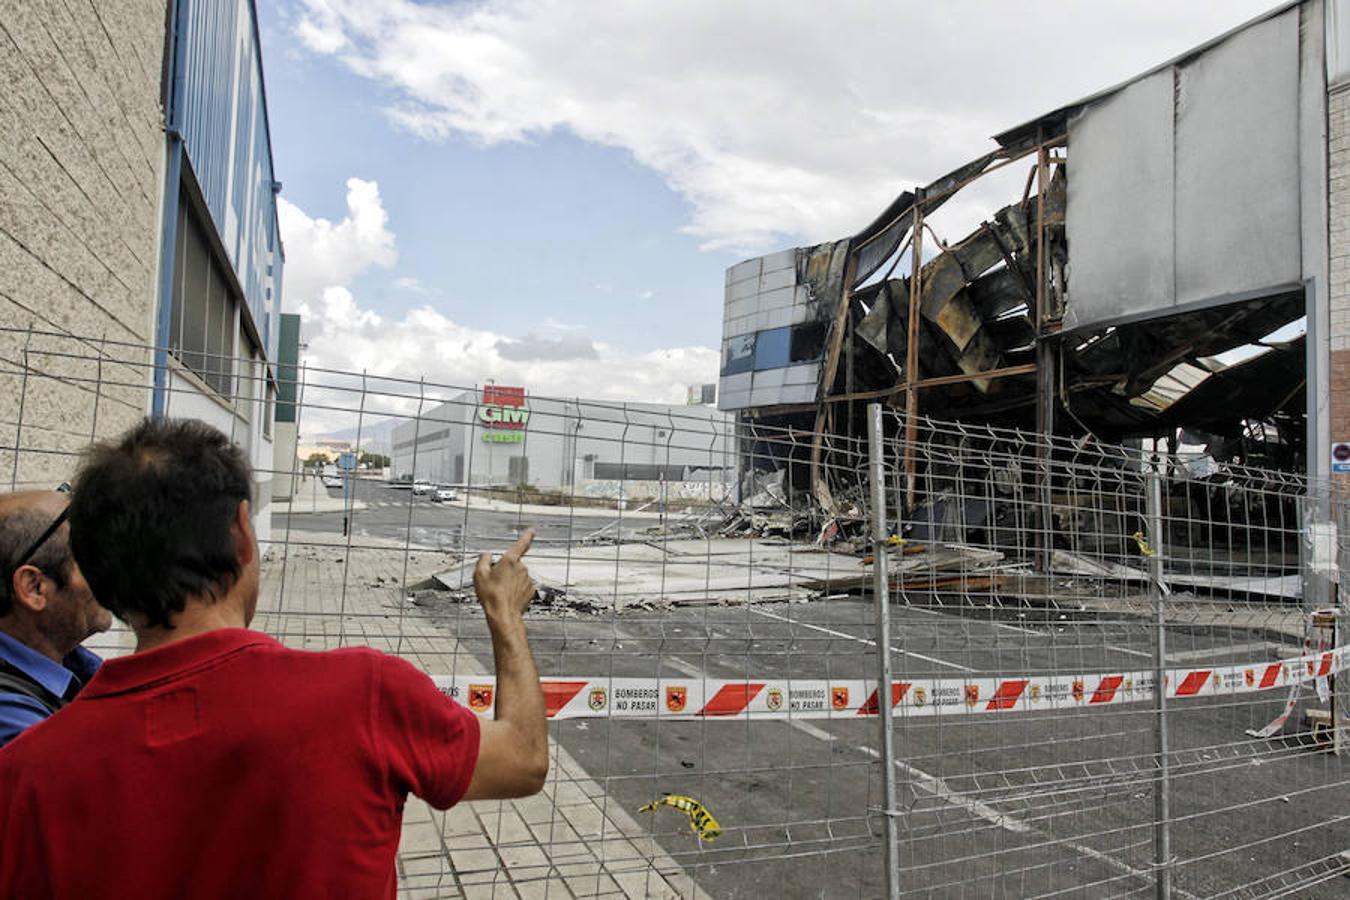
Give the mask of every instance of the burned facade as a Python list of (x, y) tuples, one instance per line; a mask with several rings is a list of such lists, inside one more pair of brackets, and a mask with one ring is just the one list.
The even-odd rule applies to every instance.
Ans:
[[(728, 269), (720, 405), (751, 425), (796, 429), (814, 436), (792, 452), (791, 483), (830, 510), (837, 506), (823, 461), (832, 441), (865, 436), (864, 406), (878, 400), (902, 411), (909, 436), (928, 418), (1111, 443), (1153, 438), (1171, 447), (1204, 447), (1216, 462), (1240, 462), (1326, 478), (1330, 435), (1329, 390), (1334, 328), (1350, 329), (1332, 295), (1344, 230), (1331, 216), (1347, 183), (1331, 171), (1350, 128), (1338, 110), (1350, 57), (1350, 4), (1340, 0), (1291, 2), (1152, 71), (995, 136), (996, 149), (925, 186), (901, 194), (871, 225), (849, 238), (750, 260)], [(973, 199), (989, 212), (949, 237), (951, 206), (969, 210)], [(757, 460), (753, 439), (745, 449), (753, 467), (779, 467), (782, 459)]]

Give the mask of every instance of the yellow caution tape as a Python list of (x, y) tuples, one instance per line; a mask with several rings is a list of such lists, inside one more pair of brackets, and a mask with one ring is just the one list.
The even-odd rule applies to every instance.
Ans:
[(638, 812), (655, 812), (659, 806), (665, 805), (684, 812), (688, 815), (691, 829), (698, 835), (701, 840), (714, 841), (721, 835), (721, 827), (710, 812), (699, 802), (687, 796), (667, 794), (659, 799), (639, 808)]
[(1142, 531), (1136, 531), (1133, 536), (1141, 552), (1145, 556), (1150, 556), (1154, 555), (1154, 551), (1150, 548)]

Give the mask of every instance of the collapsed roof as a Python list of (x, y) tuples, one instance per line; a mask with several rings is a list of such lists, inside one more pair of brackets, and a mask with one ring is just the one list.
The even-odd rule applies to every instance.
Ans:
[[(1326, 268), (1316, 256), (1317, 235), (1325, 242), (1325, 211), (1316, 204), (1317, 173), (1303, 161), (1319, 137), (1298, 110), (1326, 100), (1318, 74), (1324, 46), (1301, 39), (1318, 7), (1291, 3), (1122, 85), (1059, 109), (996, 137), (998, 148), (923, 187), (904, 192), (869, 226), (850, 238), (798, 251), (797, 284), (807, 290), (824, 338), (817, 402), (749, 410), (760, 418), (815, 414), (815, 428), (861, 432), (865, 417), (831, 412), (879, 400), (928, 416), (1117, 440), (1190, 431), (1192, 437), (1239, 438), (1258, 422), (1285, 447), (1290, 466), (1303, 457), (1307, 345), (1297, 324), (1307, 312), (1306, 284)], [(1023, 191), (954, 243), (939, 242), (928, 221), (949, 201), (983, 178), (1019, 163), (1030, 168)]]

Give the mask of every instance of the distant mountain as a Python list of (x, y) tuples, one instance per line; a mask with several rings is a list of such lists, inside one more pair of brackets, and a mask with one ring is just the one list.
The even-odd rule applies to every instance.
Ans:
[[(395, 418), (364, 421), (359, 429), (361, 449), (376, 453), (389, 455), (392, 445), (392, 431), (403, 420)], [(302, 443), (324, 440), (355, 442), (358, 438), (358, 427), (353, 427), (327, 433), (304, 436)]]

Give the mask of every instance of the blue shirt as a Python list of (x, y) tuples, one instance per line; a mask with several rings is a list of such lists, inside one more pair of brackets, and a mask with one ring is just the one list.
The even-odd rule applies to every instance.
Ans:
[[(60, 665), (0, 630), (0, 658), (32, 679), (57, 697), (65, 697), (75, 681), (77, 689), (87, 683), (103, 662), (98, 656), (78, 645)], [(48, 710), (37, 700), (22, 694), (0, 690), (0, 746), (4, 746), (24, 730), (48, 717)]]

